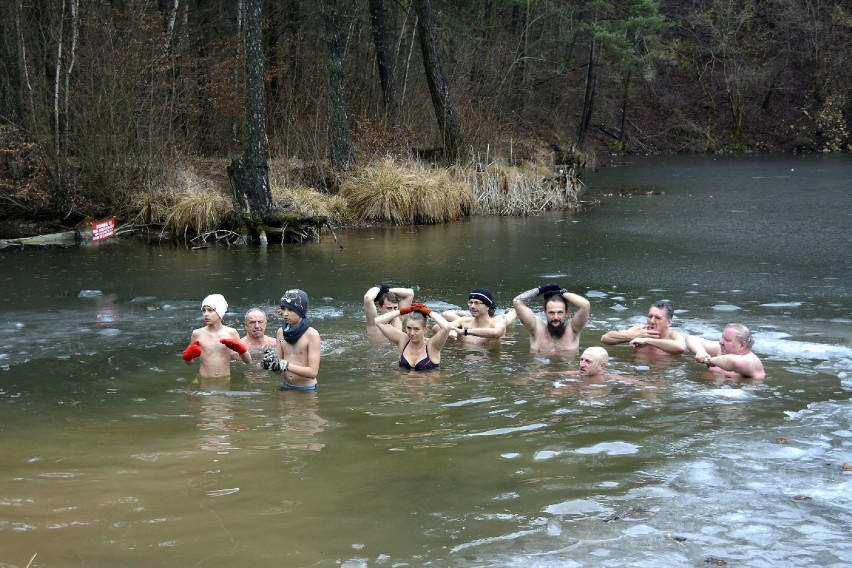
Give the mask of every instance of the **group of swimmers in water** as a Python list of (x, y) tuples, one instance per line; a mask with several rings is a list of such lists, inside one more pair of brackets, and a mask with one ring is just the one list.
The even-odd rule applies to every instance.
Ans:
[[(517, 294), (510, 309), (499, 315), (491, 292), (484, 287), (470, 291), (467, 310), (432, 311), (425, 304), (414, 302), (414, 289), (379, 284), (368, 289), (363, 298), (368, 336), (386, 339), (400, 348), (398, 366), (413, 372), (430, 371), (440, 368), (442, 350), (449, 339), (487, 348), (497, 346), (512, 323), (518, 318), (529, 333), (531, 353), (578, 352), (581, 333), (589, 321), (591, 306), (589, 300), (552, 282)], [(230, 374), (230, 362), (237, 357), (247, 365), (259, 356), (261, 368), (283, 376), (281, 390), (316, 391), (320, 360), (320, 336), (308, 315), (309, 295), (301, 289), (289, 289), (281, 298), (279, 313), (284, 321), (274, 338), (266, 335), (266, 314), (259, 308), (250, 309), (245, 316), (246, 335), (241, 338), (237, 330), (221, 323), (229, 305), (221, 294), (211, 294), (201, 302), (204, 326), (193, 331), (189, 345), (181, 355), (188, 365), (200, 359), (199, 376), (203, 378), (226, 379)], [(663, 300), (652, 303), (645, 324), (605, 333), (599, 340), (606, 345), (629, 344), (634, 351), (656, 356), (680, 355), (688, 351), (694, 353), (694, 361), (723, 376), (761, 379), (766, 375), (761, 361), (752, 351), (753, 337), (747, 326), (735, 322), (726, 325), (718, 342), (679, 333), (671, 329), (674, 310), (671, 301)], [(593, 345), (581, 353), (577, 376), (590, 379), (605, 379), (608, 354), (605, 348)], [(544, 320), (529, 307), (531, 299), (543, 297)]]

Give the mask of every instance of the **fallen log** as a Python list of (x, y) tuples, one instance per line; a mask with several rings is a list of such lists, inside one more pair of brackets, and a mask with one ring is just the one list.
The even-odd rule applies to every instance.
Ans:
[(68, 247), (77, 245), (84, 240), (78, 230), (68, 231), (28, 237), (7, 239), (0, 239), (0, 250), (9, 246), (59, 246)]

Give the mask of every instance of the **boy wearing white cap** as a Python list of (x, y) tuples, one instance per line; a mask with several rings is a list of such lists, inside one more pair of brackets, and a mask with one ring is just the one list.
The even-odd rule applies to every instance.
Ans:
[(194, 359), (199, 358), (200, 363), (199, 374), (200, 378), (228, 378), (230, 374), (230, 360), (237, 356), (246, 364), (251, 363), (251, 356), (240, 340), (240, 336), (236, 329), (223, 325), (222, 320), (229, 306), (222, 294), (211, 294), (202, 301), (202, 311), (205, 327), (197, 329), (192, 332), (190, 345), (182, 352), (182, 357), (187, 364), (191, 364)]
[(320, 362), (320, 335), (311, 325), (313, 320), (308, 316), (309, 298), (307, 293), (300, 289), (290, 289), (285, 292), (281, 299), (280, 307), (285, 323), (277, 332), (277, 344), (275, 352), (269, 351), (260, 362), (263, 369), (283, 374), (281, 390), (293, 390), (311, 392), (317, 391), (317, 379)]

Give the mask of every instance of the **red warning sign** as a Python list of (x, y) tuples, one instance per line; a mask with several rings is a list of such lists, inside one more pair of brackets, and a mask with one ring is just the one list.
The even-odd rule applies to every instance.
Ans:
[(115, 230), (115, 217), (110, 218), (102, 221), (96, 222), (92, 224), (92, 241), (100, 241), (114, 236)]

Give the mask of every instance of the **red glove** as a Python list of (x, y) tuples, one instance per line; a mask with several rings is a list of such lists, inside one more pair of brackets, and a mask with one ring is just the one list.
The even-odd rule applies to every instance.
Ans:
[(431, 310), (423, 303), (413, 303), (411, 307), (412, 310), (417, 311), (421, 313), (426, 316), (428, 316), (431, 314)]
[(230, 349), (240, 354), (246, 353), (247, 349), (239, 340), (229, 339), (221, 339), (220, 342)]
[(399, 309), (401, 315), (406, 315), (410, 313), (410, 312), (414, 310), (414, 309), (413, 305), (408, 307), (403, 307)]
[(194, 341), (182, 352), (182, 356), (183, 360), (188, 362), (198, 357), (202, 354), (202, 349), (200, 345), (200, 341)]

